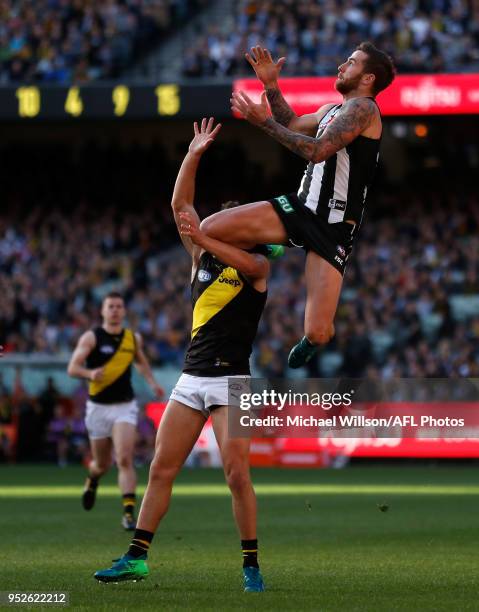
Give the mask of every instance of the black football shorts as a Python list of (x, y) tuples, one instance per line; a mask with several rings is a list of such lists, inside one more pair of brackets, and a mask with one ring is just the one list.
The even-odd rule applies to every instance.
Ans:
[(322, 257), (343, 275), (347, 261), (352, 250), (353, 242), (353, 235), (355, 226), (346, 222), (331, 223), (314, 213), (299, 200), (296, 193), (292, 194), (279, 196), (269, 200), (283, 223), (291, 245), (304, 248), (306, 252), (313, 251)]

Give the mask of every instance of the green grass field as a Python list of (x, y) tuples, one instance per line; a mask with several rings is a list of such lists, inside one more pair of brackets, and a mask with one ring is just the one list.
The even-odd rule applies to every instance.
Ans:
[[(243, 594), (241, 586), (241, 552), (230, 510), (230, 499), (219, 470), (183, 471), (177, 483), (170, 511), (154, 541), (150, 559), (151, 576), (144, 582), (115, 585), (99, 585), (92, 577), (94, 570), (109, 566), (111, 559), (124, 553), (130, 538), (119, 526), (120, 503), (113, 473), (102, 482), (96, 507), (89, 513), (82, 511), (79, 500), (84, 473), (80, 468), (20, 467), (0, 467), (0, 590), (41, 591), (69, 591), (71, 608), (103, 610), (318, 610), (325, 611), (374, 610), (477, 610), (479, 585), (479, 475), (475, 467), (353, 467), (342, 471), (254, 470), (259, 506), (260, 560), (268, 591), (262, 594)], [(146, 470), (139, 475), (142, 487), (146, 481)], [(389, 504), (388, 512), (380, 512), (378, 505)]]

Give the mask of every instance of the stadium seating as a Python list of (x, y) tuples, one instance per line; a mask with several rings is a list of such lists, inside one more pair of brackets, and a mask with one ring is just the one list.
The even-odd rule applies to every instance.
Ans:
[[(72, 219), (76, 228), (76, 236), (72, 237), (66, 214), (35, 208), (20, 219), (4, 219), (0, 240), (0, 331), (7, 353), (30, 352), (49, 355), (68, 355), (81, 331), (98, 322), (98, 303), (108, 289), (124, 290), (128, 303), (130, 321), (145, 337), (147, 351), (154, 363), (180, 367), (188, 341), (191, 312), (188, 294), (189, 259), (178, 246), (169, 251), (166, 247), (176, 240), (167, 205), (158, 208), (163, 214), (155, 217), (145, 209), (141, 215), (125, 214), (117, 218), (108, 207), (100, 217), (92, 218), (87, 207), (76, 210)], [(346, 286), (336, 321), (336, 337), (311, 368), (310, 374), (360, 376), (371, 366), (384, 375), (452, 376), (462, 372), (472, 376), (478, 373), (479, 329), (479, 303), (476, 295), (479, 260), (477, 217), (473, 211), (479, 204), (473, 195), (462, 209), (448, 197), (435, 201), (435, 211), (448, 221), (431, 229), (428, 217), (405, 208), (397, 221), (387, 229), (387, 240), (398, 248), (390, 249), (381, 237), (386, 230), (384, 220), (368, 219), (347, 271)], [(301, 336), (305, 295), (302, 280), (303, 252), (292, 249), (284, 260), (275, 263), (265, 315), (261, 324), (254, 361), (255, 372), (271, 376), (285, 375), (285, 357), (291, 345)], [(460, 241), (454, 239), (453, 228), (464, 222), (468, 229)]]
[(401, 73), (478, 71), (479, 67), (479, 12), (466, 1), (407, 2), (399, 3), (370, 0), (317, 1), (291, 0), (269, 1), (243, 0), (235, 3), (236, 13), (231, 25), (213, 24), (203, 32), (194, 45), (188, 44), (184, 57), (183, 74), (188, 77), (250, 75), (251, 69), (244, 59), (244, 51), (257, 44), (267, 46), (275, 57), (286, 56), (288, 60), (283, 69), (284, 76), (335, 75), (337, 67), (360, 41), (369, 39), (393, 56)]
[(185, 20), (196, 5), (195, 0), (156, 0), (152, 2), (144, 0), (97, 0), (93, 3), (86, 0), (69, 1), (51, 0), (6, 0), (0, 4), (0, 83), (37, 82), (47, 83), (86, 82), (100, 78), (115, 78), (154, 43), (158, 45), (166, 32), (171, 33), (172, 28)]

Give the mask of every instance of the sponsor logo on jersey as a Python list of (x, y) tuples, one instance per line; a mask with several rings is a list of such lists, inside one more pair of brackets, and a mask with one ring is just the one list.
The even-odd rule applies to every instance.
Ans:
[(285, 195), (275, 198), (284, 212), (288, 214), (293, 212), (294, 210), (289, 200)]
[(344, 265), (344, 261), (340, 257), (336, 255), (334, 259), (337, 263), (338, 262), (341, 266)]
[(114, 347), (113, 347), (109, 345), (104, 345), (99, 348), (99, 350), (100, 352), (106, 354), (113, 354), (115, 351)]
[(211, 278), (211, 273), (205, 270), (200, 269), (198, 273), (198, 280), (201, 282), (208, 282)]
[(346, 202), (344, 201), (339, 200), (335, 199), (330, 199), (329, 202), (328, 207), (331, 209), (340, 210), (344, 211), (346, 208)]
[(222, 276), (220, 276), (218, 280), (219, 283), (223, 283), (231, 285), (235, 287), (241, 286), (241, 282), (239, 280), (235, 279), (229, 279)]

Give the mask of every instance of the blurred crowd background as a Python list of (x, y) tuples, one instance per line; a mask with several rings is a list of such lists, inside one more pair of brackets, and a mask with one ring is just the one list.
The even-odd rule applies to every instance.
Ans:
[(183, 74), (187, 77), (249, 75), (251, 70), (244, 60), (244, 50), (258, 44), (266, 46), (275, 57), (287, 56), (287, 61), (282, 74), (292, 76), (335, 75), (338, 66), (363, 39), (370, 40), (394, 57), (400, 73), (445, 72), (460, 72), (477, 70), (479, 63), (479, 4), (465, 0), (403, 0), (398, 2), (378, 0), (242, 0), (235, 3), (235, 16), (225, 23), (214, 23), (203, 29), (195, 46), (185, 51)]
[[(1, 0), (0, 5), (0, 82), (84, 83), (96, 79), (113, 79), (126, 72), (148, 52), (177, 36), (182, 60), (177, 71), (186, 77), (221, 77), (250, 74), (250, 69), (244, 60), (244, 51), (257, 43), (267, 46), (275, 56), (287, 56), (283, 74), (293, 76), (333, 75), (337, 67), (361, 40), (370, 39), (394, 57), (400, 73), (445, 72), (465, 72), (477, 70), (479, 66), (479, 4), (474, 0), (402, 0), (398, 2), (374, 0), (226, 0), (221, 3), (204, 0)], [(201, 12), (216, 4), (224, 4), (221, 9), (211, 11), (202, 20)], [(185, 34), (181, 26), (193, 22), (191, 30)]]
[(17, 82), (65, 83), (72, 82), (84, 83), (96, 79), (110, 79), (118, 77), (154, 45), (159, 44), (198, 10), (202, 0), (1, 0), (0, 5), (0, 83)]
[[(82, 331), (98, 323), (101, 298), (110, 290), (120, 290), (126, 297), (130, 324), (144, 335), (147, 353), (154, 364), (180, 367), (189, 339), (191, 312), (189, 292), (190, 261), (179, 246), (170, 208), (170, 195), (177, 168), (159, 146), (146, 150), (106, 151), (93, 147), (86, 150), (77, 163), (63, 150), (40, 152), (23, 165), (25, 176), (19, 175), (20, 159), (11, 151), (2, 160), (7, 176), (3, 186), (7, 209), (0, 219), (0, 332), (6, 353), (38, 353), (69, 356)], [(335, 339), (309, 367), (310, 374), (359, 376), (375, 373), (383, 377), (407, 377), (476, 376), (479, 372), (479, 317), (468, 316), (479, 289), (479, 200), (476, 190), (452, 186), (434, 190), (430, 185), (376, 192), (346, 272), (345, 287), (337, 318)], [(267, 308), (260, 329), (253, 361), (260, 374), (286, 376), (286, 354), (302, 334), (304, 305), (303, 250), (289, 249), (286, 257), (274, 264)], [(230, 174), (233, 160), (241, 161), (241, 147), (220, 145), (215, 154), (206, 156), (199, 177), (199, 189), (208, 196), (199, 198), (201, 216), (219, 209), (219, 204), (236, 194), (248, 202), (245, 192), (254, 175), (255, 192), (271, 198), (285, 181), (260, 179), (246, 164), (237, 163), (232, 180)], [(53, 192), (47, 169), (53, 164), (58, 174)], [(299, 181), (299, 177), (290, 176), (290, 189)], [(211, 184), (212, 169), (217, 179)]]

